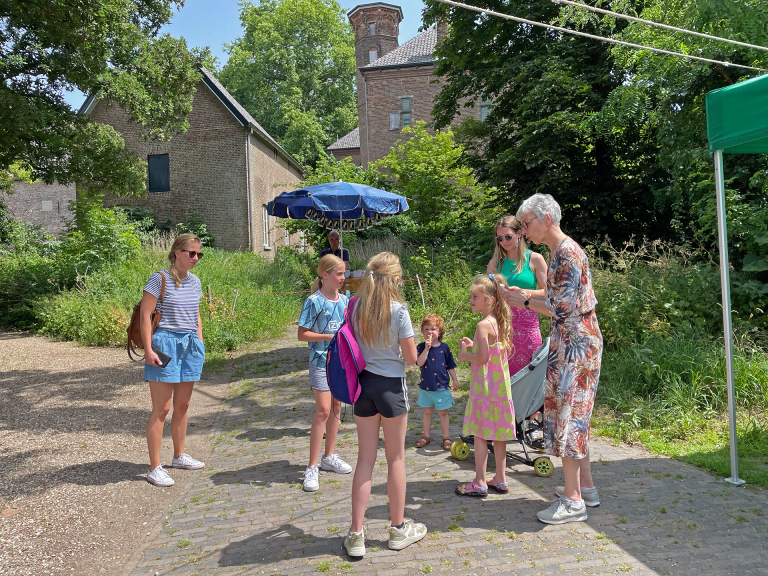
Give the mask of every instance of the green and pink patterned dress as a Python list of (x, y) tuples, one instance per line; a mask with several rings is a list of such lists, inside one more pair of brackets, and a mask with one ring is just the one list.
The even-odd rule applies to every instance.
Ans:
[[(489, 358), (486, 364), (471, 363), (472, 377), (470, 396), (464, 414), (463, 435), (472, 435), (483, 440), (509, 441), (515, 439), (515, 416), (511, 393), (511, 386), (507, 353), (499, 341), (495, 325), (491, 322), (496, 333), (496, 343), (489, 346)], [(475, 342), (478, 334), (475, 333)]]

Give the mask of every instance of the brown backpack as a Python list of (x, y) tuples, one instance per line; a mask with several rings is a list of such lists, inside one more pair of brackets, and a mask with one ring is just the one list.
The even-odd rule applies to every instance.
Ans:
[[(141, 330), (140, 312), (141, 302), (134, 306), (129, 325), (127, 329), (127, 352), (130, 359), (134, 361), (142, 361), (145, 355), (139, 355), (136, 348), (145, 350)], [(154, 334), (161, 319), (162, 313), (161, 309), (151, 312), (151, 334)], [(160, 271), (161, 279), (161, 291), (159, 299), (161, 306), (165, 295), (166, 280), (164, 274)]]

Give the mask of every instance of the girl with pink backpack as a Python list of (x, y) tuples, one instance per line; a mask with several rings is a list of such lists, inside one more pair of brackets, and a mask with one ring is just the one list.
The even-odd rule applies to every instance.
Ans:
[(383, 428), (386, 458), (388, 467), (387, 488), (391, 520), (388, 547), (393, 550), (400, 550), (423, 538), (427, 532), (426, 526), (404, 518), (406, 484), (404, 452), (409, 404), (405, 376), (405, 367), (416, 363), (417, 357), (413, 329), (407, 307), (400, 298), (398, 288), (402, 273), (399, 257), (384, 251), (370, 259), (361, 282), (351, 320), (357, 344), (367, 366), (359, 375), (360, 393), (354, 405), (358, 437), (358, 456), (352, 488), (352, 523), (343, 543), (347, 553), (353, 557), (363, 557), (365, 552), (363, 520), (371, 491), (372, 475), (376, 462), (380, 428)]

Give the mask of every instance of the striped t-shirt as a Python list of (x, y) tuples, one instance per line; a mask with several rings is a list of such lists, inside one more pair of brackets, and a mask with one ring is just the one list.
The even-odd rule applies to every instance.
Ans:
[(165, 276), (166, 284), (164, 299), (161, 304), (159, 300), (156, 309), (163, 311), (158, 327), (176, 331), (191, 332), (197, 332), (198, 328), (199, 302), (203, 295), (200, 281), (198, 277), (190, 272), (182, 281), (181, 287), (177, 288), (173, 279), (168, 271), (164, 269), (151, 275), (143, 289), (159, 299), (161, 291), (161, 273)]

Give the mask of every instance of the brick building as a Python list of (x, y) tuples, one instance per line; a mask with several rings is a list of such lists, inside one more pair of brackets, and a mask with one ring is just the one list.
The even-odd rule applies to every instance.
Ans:
[(231, 250), (246, 249), (272, 259), (276, 245), (299, 241), (297, 237), (289, 238), (282, 230), (277, 219), (266, 214), (266, 203), (282, 192), (295, 189), (302, 178), (302, 166), (274, 140), (204, 67), (188, 118), (189, 128), (185, 133), (176, 135), (168, 142), (145, 140), (140, 135), (141, 125), (130, 121), (128, 114), (116, 104), (107, 100), (89, 97), (81, 108), (81, 113), (89, 114), (95, 121), (113, 126), (124, 137), (126, 145), (148, 163), (148, 193), (144, 198), (121, 198), (105, 195), (104, 206), (144, 206), (152, 209), (158, 221), (169, 217), (173, 224), (187, 220), (190, 209), (195, 209), (216, 239), (216, 247)]
[[(336, 158), (351, 157), (354, 163), (363, 166), (386, 155), (398, 139), (402, 139), (401, 130), (419, 120), (432, 121), (433, 100), (443, 87), (443, 79), (432, 74), (436, 71), (434, 52), (437, 43), (445, 32), (445, 27), (432, 27), (402, 45), (398, 44), (399, 26), (404, 16), (399, 6), (381, 2), (356, 5), (347, 15), (354, 29), (357, 76), (357, 93), (358, 127), (329, 146), (326, 150)], [(462, 118), (455, 119), (456, 123), (467, 117), (484, 118), (489, 106), (483, 103), (463, 110)]]
[(58, 237), (65, 231), (67, 222), (75, 216), (69, 211), (69, 202), (75, 200), (76, 194), (74, 185), (65, 185), (57, 183), (50, 185), (40, 182), (30, 183), (14, 180), (13, 185), (14, 194), (2, 195), (2, 201), (6, 206), (11, 218), (41, 225), (51, 234)]

